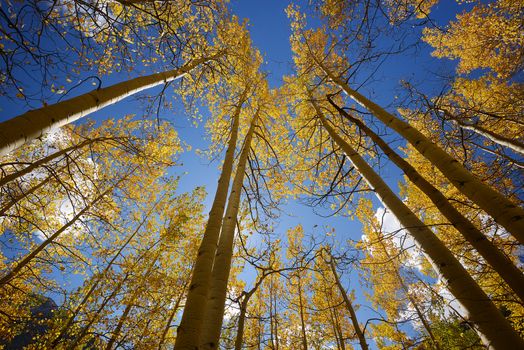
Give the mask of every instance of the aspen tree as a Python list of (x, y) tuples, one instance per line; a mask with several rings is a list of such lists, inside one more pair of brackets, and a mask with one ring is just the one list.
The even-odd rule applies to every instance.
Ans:
[(197, 342), (202, 328), (202, 323), (206, 306), (214, 260), (222, 224), (222, 218), (226, 204), (230, 180), (233, 168), (234, 156), (238, 135), (239, 122), (241, 109), (247, 97), (250, 88), (246, 87), (243, 92), (236, 105), (233, 117), (233, 123), (224, 161), (215, 196), (209, 216), (202, 242), (201, 242), (194, 268), (181, 322), (177, 332), (176, 349), (184, 349), (198, 346)]
[[(358, 206), (357, 215), (359, 219), (364, 225), (363, 231), (366, 236), (366, 240), (358, 244), (366, 251), (366, 256), (362, 264), (368, 266), (369, 276), (365, 278), (373, 285), (373, 300), (384, 309), (390, 318), (394, 321), (393, 317), (398, 316), (400, 307), (398, 298), (392, 296), (397, 294), (399, 290), (406, 296), (408, 305), (414, 309), (418, 319), (436, 349), (441, 348), (435, 336), (429, 321), (429, 317), (412, 294), (408, 283), (402, 275), (400, 270), (403, 266), (402, 255), (402, 248), (398, 248), (381, 232), (382, 228), (373, 215), (372, 204), (370, 200), (361, 199)], [(387, 337), (388, 332), (383, 330), (377, 330), (377, 334), (382, 334)], [(383, 327), (390, 327), (389, 323)], [(393, 304), (395, 306), (384, 306)]]
[[(3, 275), (0, 279), (0, 287), (8, 283), (14, 278), (43, 250), (50, 244), (54, 242), (60, 235), (74, 224), (78, 220), (100, 201), (104, 199), (104, 197), (110, 194), (119, 183), (111, 186), (97, 197), (93, 201), (87, 205), (81, 210), (69, 221), (58, 230), (46, 239), (36, 248), (17, 262), (14, 267), (11, 268), (10, 271)], [(122, 178), (120, 182), (123, 180)]]
[(428, 181), (412, 166), (405, 160), (400, 157), (388, 144), (360, 120), (350, 114), (333, 102), (330, 96), (328, 100), (332, 106), (336, 108), (338, 112), (351, 122), (357, 125), (374, 143), (378, 145), (393, 163), (398, 166), (413, 183), (430, 198), (433, 203), (449, 221), (480, 254), (499, 274), (518, 296), (524, 302), (524, 274), (478, 229), (472, 223), (450, 204), (446, 197), (435, 187)]
[(395, 216), (417, 242), (428, 258), (433, 268), (446, 282), (446, 286), (464, 307), (485, 345), (494, 349), (503, 349), (520, 344), (524, 347), (524, 342), (487, 296), (459, 262), (428, 227), (424, 225), (384, 182), (380, 177), (349, 144), (339, 136), (324, 116), (318, 104), (308, 91), (311, 104), (322, 124), (336, 144), (340, 147), (370, 185), (387, 208), (391, 210)]
[[(131, 310), (135, 303), (143, 286), (141, 285), (135, 287), (136, 289), (132, 291), (130, 299), (127, 302), (126, 306), (123, 311), (118, 320), (118, 323), (113, 331), (111, 336), (105, 347), (106, 350), (111, 350), (116, 341), (119, 336), (122, 329), (124, 323), (128, 317)], [(158, 250), (155, 254), (147, 269), (141, 277), (142, 283), (146, 280), (147, 276), (151, 273), (157, 262), (160, 257), (162, 250), (157, 248)]]
[(210, 292), (202, 330), (201, 345), (202, 349), (218, 349), (218, 345), (220, 336), (227, 294), (227, 288), (232, 258), (234, 241), (234, 235), (236, 226), (241, 194), (247, 161), (251, 148), (251, 143), (258, 120), (260, 111), (257, 110), (252, 120), (245, 138), (242, 150), (237, 165), (236, 170), (228, 200), (228, 202), (213, 265), (212, 279)]
[(330, 251), (324, 250), (327, 255), (327, 261), (326, 261), (330, 268), (340, 293), (343, 298), (345, 304), (350, 316), (354, 329), (359, 341), (360, 345), (363, 350), (369, 349), (364, 333), (359, 324), (355, 310), (340, 280), (335, 264), (333, 257)]
[(101, 88), (68, 100), (27, 112), (4, 122), (0, 123), (0, 156), (4, 155), (33, 139), (37, 138), (52, 130), (70, 123), (107, 106), (111, 105), (139, 92), (180, 78), (187, 74), (200, 65), (209, 61), (217, 59), (225, 53), (220, 52), (214, 55), (190, 61), (178, 69), (136, 78), (110, 86), (106, 88)]
[(317, 64), (333, 82), (341, 88), (353, 99), (371, 112), (387, 126), (393, 129), (402, 136), (441, 171), (453, 184), (458, 189), (484, 210), (511, 233), (519, 242), (524, 243), (524, 210), (512, 202), (494, 189), (479, 180), (447, 153), (406, 122), (399, 119), (355, 90), (351, 89), (348, 84), (328, 69), (326, 65), (319, 60), (315, 59)]

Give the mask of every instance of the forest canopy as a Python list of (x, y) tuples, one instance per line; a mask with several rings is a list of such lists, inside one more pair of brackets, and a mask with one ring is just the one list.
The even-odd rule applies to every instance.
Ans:
[(524, 349), (524, 1), (354, 0), (263, 1), (247, 0), (8, 0), (0, 2), (0, 349), (236, 349), (363, 349)]

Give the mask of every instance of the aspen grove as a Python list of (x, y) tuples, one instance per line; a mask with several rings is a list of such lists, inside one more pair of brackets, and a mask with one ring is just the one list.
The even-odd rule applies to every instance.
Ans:
[(166, 349), (183, 350), (434, 349), (524, 349), (524, 0), (455, 1), (429, 0), (309, 0), (305, 1), (215, 0), (4, 0), (0, 6), (0, 349)]

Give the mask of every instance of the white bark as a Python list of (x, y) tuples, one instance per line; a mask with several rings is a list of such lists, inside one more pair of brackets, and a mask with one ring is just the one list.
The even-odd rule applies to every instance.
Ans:
[(105, 107), (113, 104), (139, 92), (180, 78), (199, 65), (222, 55), (218, 54), (208, 58), (202, 58), (191, 61), (178, 69), (136, 78), (103, 88), (51, 105), (27, 112), (4, 122), (0, 123), (0, 156), (4, 155), (26, 143), (64, 125), (68, 124)]
[(396, 117), (348, 86), (340, 77), (336, 76), (321, 62), (317, 60), (316, 62), (330, 79), (347, 93), (352, 99), (371, 112), (386, 125), (402, 136), (419, 152), (441, 171), (455, 187), (491, 216), (518, 240), (522, 244), (524, 244), (524, 210), (497, 191), (477, 178), (455, 159), (437, 145), (433, 143), (419, 131), (411, 126), (406, 122)]
[(234, 159), (234, 155), (238, 136), (239, 119), (241, 108), (247, 97), (248, 90), (246, 87), (236, 107), (233, 117), (233, 125), (229, 142), (217, 189), (201, 244), (200, 245), (194, 268), (180, 325), (177, 330), (177, 336), (174, 350), (193, 350), (198, 347), (208, 296), (214, 260), (225, 208)]
[(491, 349), (501, 349), (524, 348), (524, 341), (512, 327), (480, 287), (448, 249), (436, 236), (397, 196), (382, 179), (352, 147), (340, 137), (323, 115), (318, 105), (311, 99), (312, 104), (324, 127), (331, 137), (351, 161), (355, 167), (373, 189), (381, 201), (395, 216), (412, 237), (425, 254), (428, 260), (444, 284), (464, 307), (468, 314), (469, 319), (474, 323), (475, 328), (484, 344)]
[(245, 139), (243, 148), (239, 158), (236, 171), (228, 201), (226, 212), (224, 219), (219, 242), (213, 266), (211, 288), (203, 325), (201, 340), (201, 349), (218, 349), (218, 346), (222, 325), (227, 294), (227, 288), (230, 271), (233, 252), (235, 230), (242, 188), (246, 165), (251, 146), (251, 142), (258, 117), (257, 114), (251, 123), (250, 127)]
[(400, 168), (413, 184), (417, 186), (432, 202), (446, 218), (463, 236), (505, 281), (520, 299), (524, 302), (524, 275), (520, 269), (503, 253), (474, 225), (455, 208), (440, 191), (429, 182), (414, 168), (405, 160), (401, 157), (379, 136), (375, 133), (360, 120), (352, 116), (338, 106), (328, 97), (329, 102), (343, 115), (349, 120), (355, 124), (376, 144), (380, 147), (392, 162)]

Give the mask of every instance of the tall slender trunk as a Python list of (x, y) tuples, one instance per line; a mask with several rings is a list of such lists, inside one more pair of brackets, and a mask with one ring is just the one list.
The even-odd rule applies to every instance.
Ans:
[(392, 257), (389, 253), (383, 241), (384, 238), (383, 235), (379, 241), (384, 253), (389, 260), (393, 260), (397, 262), (397, 266), (393, 266), (394, 274), (401, 287), (403, 291), (406, 295), (410, 303), (414, 308), (416, 312), (418, 317), (431, 340), (436, 350), (441, 350), (440, 344), (435, 337), (430, 325), (424, 314), (420, 308), (416, 300), (410, 295), (409, 289), (399, 271), (399, 267), (400, 263), (398, 256)]
[(524, 155), (524, 144), (514, 139), (503, 136), (482, 127), (483, 126), (477, 125), (469, 124), (460, 119), (456, 117), (451, 113), (447, 110), (441, 108), (437, 108), (442, 111), (443, 111), (445, 115), (458, 124), (460, 128), (469, 130), (474, 132), (484, 137), (501, 146), (506, 147), (510, 149), (519, 154)]
[(109, 302), (116, 296), (121, 289), (123, 285), (129, 277), (131, 271), (127, 271), (125, 275), (117, 284), (112, 292), (108, 297), (104, 299), (101, 305), (99, 306), (94, 315), (92, 315), (87, 323), (80, 331), (80, 332), (66, 348), (69, 350), (73, 350), (77, 349), (78, 344), (82, 341), (87, 334), (91, 326), (98, 318), (100, 314), (104, 309)]
[(437, 145), (432, 142), (419, 131), (411, 126), (406, 122), (396, 117), (358, 92), (352, 89), (341, 78), (336, 76), (321, 62), (316, 61), (329, 78), (340, 87), (355, 101), (371, 112), (388, 127), (394, 130), (403, 137), (419, 152), (441, 171), (456, 188), (491, 216), (520, 242), (524, 245), (524, 210), (496, 190), (481, 181), (471, 173), (455, 159)]
[(54, 160), (64, 155), (66, 155), (70, 152), (76, 150), (94, 143), (107, 140), (112, 138), (103, 137), (98, 138), (90, 139), (85, 140), (78, 144), (66, 148), (53, 153), (32, 163), (28, 166), (20, 170), (10, 174), (0, 179), (0, 187), (5, 185), (10, 182), (15, 180), (31, 172), (37, 168)]
[(361, 328), (355, 311), (352, 305), (352, 303), (347, 294), (341, 282), (333, 260), (333, 258), (330, 252), (328, 252), (330, 261), (329, 262), (330, 267), (334, 277), (335, 281), (340, 293), (342, 296), (346, 306), (346, 308), (350, 314), (351, 321), (356, 334), (359, 340), (360, 345), (363, 350), (368, 350), (369, 348), (364, 333)]
[(382, 179), (350, 145), (341, 138), (326, 119), (315, 101), (311, 98), (310, 100), (322, 124), (336, 144), (341, 148), (359, 172), (373, 189), (383, 204), (392, 212), (402, 225), (411, 235), (423, 251), (437, 273), (450, 291), (465, 308), (484, 344), (492, 349), (508, 349), (518, 347), (524, 348), (524, 341), (511, 326), (484, 292), (450, 251), (420, 219), (406, 206), (386, 184)]
[(179, 308), (182, 300), (186, 293), (187, 286), (189, 285), (190, 280), (190, 276), (189, 275), (172, 309), (161, 336), (158, 347), (158, 350), (162, 350), (162, 346), (164, 343), (168, 332)]
[(1, 123), (0, 124), (0, 156), (4, 155), (29, 141), (39, 137), (54, 129), (70, 123), (103, 108), (139, 92), (180, 78), (201, 64), (211, 60), (216, 59), (225, 53), (221, 52), (212, 56), (193, 60), (177, 69), (132, 79), (104, 88), (97, 89), (79, 96), (54, 104), (30, 111)]
[(308, 349), (308, 345), (307, 338), (305, 320), (304, 309), (302, 293), (302, 282), (300, 276), (298, 276), (298, 285), (299, 307), (299, 312), (301, 324), (301, 328), (302, 344), (303, 350), (307, 350)]
[(202, 349), (218, 349), (219, 342), (227, 294), (227, 288), (230, 271), (233, 252), (234, 236), (238, 213), (246, 165), (251, 148), (251, 144), (258, 117), (258, 111), (252, 121), (245, 139), (242, 151), (239, 158), (224, 219), (214, 263), (213, 265), (211, 287), (205, 313), (201, 339), (200, 341)]
[(271, 307), (272, 307), (274, 319), (274, 350), (280, 350), (280, 346), (279, 325), (279, 320), (278, 315), (277, 300), (276, 295), (273, 295), (273, 299)]
[(68, 222), (59, 229), (45, 240), (36, 248), (19, 261), (9, 272), (0, 278), (0, 287), (4, 285), (10, 281), (17, 276), (20, 271), (26, 266), (43, 250), (50, 244), (61, 234), (75, 223), (83, 215), (107, 195), (112, 192), (116, 185), (113, 185), (108, 189), (94, 199), (91, 203), (86, 206), (79, 212)]
[(258, 278), (254, 286), (248, 291), (244, 292), (244, 297), (241, 303), (240, 307), (240, 311), (237, 329), (237, 334), (235, 340), (235, 350), (241, 350), (243, 343), (243, 336), (245, 323), (245, 319), (247, 311), (248, 303), (251, 298), (259, 288), (263, 281), (269, 274), (264, 271), (263, 275)]
[(237, 329), (237, 332), (235, 340), (235, 350), (240, 350), (242, 349), (243, 341), (243, 336), (245, 324), (245, 320), (247, 311), (248, 302), (249, 300), (246, 294), (246, 296), (242, 302), (240, 307), (240, 311)]
[(199, 346), (199, 342), (209, 291), (214, 259), (221, 228), (233, 166), (235, 150), (238, 136), (239, 120), (242, 105), (247, 98), (248, 88), (246, 88), (240, 98), (233, 115), (233, 124), (230, 138), (226, 152), (222, 170), (204, 234), (197, 255), (194, 268), (180, 325), (177, 330), (177, 335), (174, 350), (194, 350)]
[(455, 208), (451, 204), (443, 194), (420, 174), (417, 170), (401, 157), (379, 136), (368, 127), (360, 120), (354, 117), (337, 105), (328, 96), (328, 100), (342, 115), (355, 124), (377, 144), (394, 164), (400, 168), (414, 185), (418, 187), (432, 202), (446, 218), (495, 270), (511, 288), (524, 303), (524, 273), (505, 255), (474, 225)]
[(333, 330), (336, 342), (337, 342), (337, 348), (341, 350), (345, 350), (345, 342), (339, 319), (334, 305), (333, 301), (331, 297), (327, 297), (329, 298), (328, 306)]
[[(76, 307), (73, 312), (68, 318), (67, 321), (61, 329), (55, 339), (51, 343), (50, 348), (56, 348), (60, 340), (61, 340), (73, 323), (76, 317), (81, 310), (88, 301), (97, 288), (99, 284), (109, 271), (112, 267), (116, 260), (137, 234), (142, 226), (146, 223), (147, 219), (152, 212), (156, 207), (160, 201), (157, 201), (151, 208), (143, 219), (133, 232), (126, 240), (109, 262), (104, 269), (96, 278), (89, 289), (80, 302)], [(135, 262), (134, 266), (140, 261), (141, 257)]]
[(134, 305), (144, 284), (144, 280), (152, 271), (161, 254), (162, 250), (160, 248), (153, 260), (145, 272), (141, 277), (142, 283), (138, 286), (134, 290), (131, 297), (124, 310), (120, 316), (117, 325), (114, 330), (110, 339), (106, 345), (105, 350), (111, 350), (116, 341), (119, 336), (125, 321), (127, 320), (128, 316), (132, 309)]

